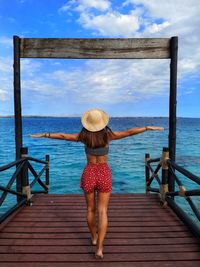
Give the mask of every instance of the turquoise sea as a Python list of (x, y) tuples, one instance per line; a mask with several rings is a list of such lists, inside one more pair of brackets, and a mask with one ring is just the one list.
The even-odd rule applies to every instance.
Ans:
[[(23, 117), (23, 146), (27, 146), (29, 150), (29, 156), (40, 159), (44, 159), (46, 154), (50, 154), (50, 193), (82, 193), (79, 184), (81, 174), (86, 162), (83, 144), (68, 141), (42, 138), (31, 138), (27, 135), (32, 133), (53, 132), (75, 133), (81, 131), (81, 120), (77, 117), (61, 117), (47, 118), (37, 117), (33, 118)], [(113, 193), (145, 193), (145, 172), (144, 159), (145, 153), (150, 153), (152, 158), (160, 157), (162, 152), (162, 147), (168, 146), (168, 119), (156, 117), (114, 117), (110, 119), (109, 125), (113, 131), (118, 131), (134, 127), (141, 127), (147, 125), (161, 126), (165, 128), (164, 132), (154, 131), (148, 131), (137, 135), (110, 142), (109, 159), (109, 163), (113, 176)], [(200, 177), (200, 118), (177, 118), (177, 155), (176, 162), (180, 165)], [(15, 142), (14, 131), (15, 127), (13, 118), (0, 118), (0, 166), (15, 160)], [(15, 169), (14, 167), (4, 172), (0, 173), (0, 185), (6, 185)], [(178, 175), (187, 189), (197, 188), (200, 187), (190, 180)], [(15, 197), (9, 195), (0, 211), (7, 209), (15, 202)], [(192, 215), (191, 211), (185, 200), (179, 197), (178, 201), (188, 213)], [(33, 162), (33, 166), (39, 171), (43, 166)], [(194, 200), (200, 209), (200, 198), (195, 197)], [(154, 181), (153, 185), (157, 186)], [(36, 186), (38, 190), (40, 186)]]

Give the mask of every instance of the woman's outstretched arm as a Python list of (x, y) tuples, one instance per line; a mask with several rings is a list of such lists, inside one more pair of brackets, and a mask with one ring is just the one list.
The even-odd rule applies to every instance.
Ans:
[(135, 128), (131, 128), (123, 131), (117, 132), (115, 132), (109, 133), (109, 137), (110, 141), (124, 138), (130, 136), (145, 132), (145, 131), (152, 130), (157, 130), (161, 131), (165, 129), (163, 127), (153, 126), (144, 126), (146, 127)]
[(76, 141), (77, 143), (78, 139), (78, 135), (80, 134), (76, 133), (74, 134), (58, 133), (41, 133), (39, 134), (29, 134), (30, 137), (40, 138), (43, 137), (57, 139), (72, 141)]

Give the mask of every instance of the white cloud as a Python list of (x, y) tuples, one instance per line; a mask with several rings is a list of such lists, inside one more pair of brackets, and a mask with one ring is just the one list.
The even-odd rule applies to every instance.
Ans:
[(109, 35), (110, 37), (114, 36), (133, 35), (139, 28), (139, 24), (138, 17), (132, 11), (132, 13), (128, 15), (124, 14), (120, 14), (119, 12), (106, 12), (108, 13), (96, 16), (92, 15), (89, 13), (85, 13), (81, 14), (79, 19), (78, 22), (85, 28), (89, 29), (98, 30), (99, 33), (104, 36), (108, 36)]
[(102, 1), (96, 0), (70, 0), (72, 1), (67, 1), (67, 3), (60, 8), (59, 11), (63, 12), (68, 11), (73, 8), (77, 11), (79, 12), (83, 12), (87, 10), (92, 8), (96, 9), (100, 11), (105, 11), (109, 9), (110, 7), (110, 2), (107, 0), (100, 0)]
[(187, 73), (195, 71), (197, 68), (197, 62), (196, 62), (191, 59), (181, 59), (180, 61), (179, 59), (178, 65), (179, 71), (183, 74), (187, 74)]
[(1, 72), (0, 79), (0, 102), (3, 102), (8, 101), (11, 95), (12, 89), (12, 59), (9, 57), (2, 58), (1, 56), (0, 61), (0, 74)]
[(106, 0), (100, 0), (102, 1), (96, 0), (82, 0), (78, 1), (79, 3), (79, 4), (76, 9), (77, 11), (81, 12), (86, 10), (87, 9), (95, 8), (96, 9), (101, 11), (105, 11), (109, 9), (110, 7), (110, 2)]
[(38, 71), (40, 74), (40, 70), (42, 66), (42, 63), (36, 59), (35, 60), (27, 59), (21, 59), (21, 74), (24, 76), (34, 76)]
[(0, 88), (0, 100), (3, 102), (8, 100), (9, 98), (8, 92), (3, 89)]
[(1, 36), (0, 39), (0, 45), (3, 45), (4, 47), (9, 48), (13, 46), (13, 42), (12, 38), (9, 38), (5, 36)]
[[(13, 58), (9, 57), (1, 57), (0, 60), (0, 74), (1, 72), (0, 79), (0, 102), (10, 101), (10, 100), (13, 96)], [(31, 84), (33, 77), (38, 76), (38, 72), (42, 71), (41, 70), (41, 63), (39, 62), (28, 59), (25, 59), (21, 60), (21, 75), (22, 79), (29, 80), (29, 83), (27, 87), (29, 89), (31, 88)], [(41, 86), (43, 84), (44, 86), (45, 82), (46, 81), (42, 80), (40, 82)]]
[(158, 24), (154, 23), (150, 25), (148, 29), (149, 33), (153, 33), (151, 34), (160, 32), (171, 25), (170, 24), (168, 21), (166, 21), (161, 24)]
[(1, 75), (6, 75), (4, 74), (9, 73), (9, 75), (12, 71), (13, 70), (12, 65), (13, 62), (11, 57), (1, 57), (0, 60), (0, 69)]
[(175, 23), (187, 20), (188, 18), (192, 19), (192, 16), (195, 15), (199, 14), (200, 2), (197, 0), (189, 0), (191, 1), (185, 0), (175, 0), (177, 1), (171, 0), (158, 2), (157, 0), (150, 0), (152, 1), (146, 0), (130, 0), (125, 2), (130, 3), (134, 5), (138, 4), (139, 5), (143, 5), (146, 10), (146, 11), (150, 17), (155, 18), (162, 18), (164, 19)]

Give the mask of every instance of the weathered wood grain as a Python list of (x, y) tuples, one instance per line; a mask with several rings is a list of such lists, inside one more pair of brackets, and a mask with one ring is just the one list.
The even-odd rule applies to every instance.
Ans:
[(95, 59), (159, 59), (170, 58), (170, 38), (128, 38), (122, 39), (118, 38), (81, 38), (83, 39), (75, 38), (20, 38), (20, 58), (54, 58)]

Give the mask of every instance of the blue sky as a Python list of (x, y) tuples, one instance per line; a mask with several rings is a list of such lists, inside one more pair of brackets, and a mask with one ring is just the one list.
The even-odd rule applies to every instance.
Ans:
[[(178, 86), (177, 117), (200, 117), (200, 109), (199, 105), (200, 95), (199, 85), (200, 63), (200, 38), (199, 34), (200, 20), (200, 2), (196, 0), (176, 0), (172, 1), (140, 0), (111, 1), (105, 0), (60, 1), (48, 0), (35, 1), (30, 0), (0, 0), (0, 115), (12, 115), (14, 111), (12, 66), (13, 62), (12, 48), (12, 36), (17, 35), (21, 37), (90, 38), (97, 38), (160, 37), (179, 36)], [(85, 110), (96, 107), (104, 109), (112, 116), (168, 116), (169, 72), (169, 60), (73, 60), (41, 59), (22, 59), (22, 115), (51, 115), (58, 116), (81, 115)]]

